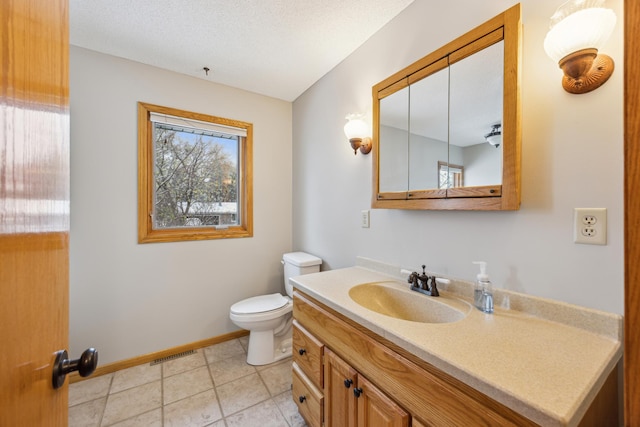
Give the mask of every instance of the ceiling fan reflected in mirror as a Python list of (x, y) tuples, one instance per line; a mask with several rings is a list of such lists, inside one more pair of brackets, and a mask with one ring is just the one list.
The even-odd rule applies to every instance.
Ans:
[(488, 134), (484, 135), (485, 140), (491, 145), (497, 148), (499, 147), (502, 141), (501, 126), (501, 124), (493, 124), (491, 130)]

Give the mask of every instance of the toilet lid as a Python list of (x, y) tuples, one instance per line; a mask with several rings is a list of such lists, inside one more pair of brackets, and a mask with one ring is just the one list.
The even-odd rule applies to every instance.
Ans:
[(279, 293), (275, 293), (273, 294), (256, 296), (238, 302), (232, 305), (230, 309), (233, 314), (247, 314), (264, 312), (274, 310), (284, 306), (290, 301)]

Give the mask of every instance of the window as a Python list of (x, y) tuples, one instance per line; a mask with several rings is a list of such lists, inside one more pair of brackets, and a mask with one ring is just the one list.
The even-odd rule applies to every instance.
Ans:
[(252, 237), (252, 124), (243, 122), (147, 104), (138, 102), (138, 145), (139, 149), (138, 192), (138, 243), (245, 237)]
[(441, 189), (463, 187), (464, 185), (464, 166), (451, 164), (442, 161), (438, 161), (438, 165), (439, 187)]

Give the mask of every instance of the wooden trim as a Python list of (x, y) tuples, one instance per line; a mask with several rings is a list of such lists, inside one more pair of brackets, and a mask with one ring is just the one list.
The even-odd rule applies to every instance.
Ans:
[(425, 190), (412, 190), (408, 191), (407, 195), (407, 199), (412, 200), (424, 199), (447, 198), (447, 189), (427, 189)]
[(499, 28), (471, 43), (453, 52), (448, 56), (450, 65), (476, 53), (490, 46), (503, 40), (504, 38), (504, 28)]
[(459, 187), (455, 187), (447, 189), (447, 197), (451, 198), (476, 197), (497, 197), (501, 196), (502, 192), (502, 185), (494, 185), (492, 186), (477, 186)]
[(625, 205), (624, 210), (625, 278), (624, 355), (624, 426), (640, 426), (640, 248), (640, 156), (640, 87), (640, 80), (637, 76), (637, 71), (640, 66), (640, 3), (636, 0), (624, 0), (624, 103), (625, 107), (624, 118), (624, 164), (625, 188), (624, 195)]
[(521, 14), (519, 6), (510, 8), (505, 13), (504, 40), (505, 44), (504, 49), (505, 53), (504, 64), (504, 86), (503, 117), (502, 130), (503, 140), (514, 141), (514, 144), (503, 144), (503, 166), (501, 210), (519, 210), (521, 202), (521, 142), (522, 138), (521, 125), (521, 97), (520, 84), (522, 80), (522, 33)]
[(490, 211), (503, 210), (503, 202), (500, 197), (482, 197), (480, 198), (442, 198), (420, 199), (396, 200), (390, 200), (374, 199), (372, 203), (372, 208), (391, 209), (428, 210), (469, 210), (469, 203), (474, 204), (471, 210), (482, 211)]
[(407, 192), (381, 192), (377, 194), (377, 198), (380, 200), (405, 200), (409, 197)]
[[(138, 243), (151, 243), (249, 237), (253, 237), (253, 127), (251, 123), (166, 107), (138, 102)], [(150, 112), (180, 117), (245, 129), (247, 134), (240, 142), (242, 146), (238, 181), (241, 206), (239, 225), (218, 229), (210, 227), (194, 227), (167, 229), (153, 229), (153, 223), (151, 215), (153, 211), (153, 192), (154, 184), (153, 175), (154, 165), (152, 132), (152, 124), (150, 120)]]
[(406, 82), (407, 80), (409, 85), (413, 84), (435, 73), (448, 67), (450, 63), (446, 57), (440, 60), (435, 62), (416, 72), (407, 77)]
[(371, 206), (374, 207), (380, 192), (379, 181), (379, 165), (380, 161), (379, 150), (379, 140), (380, 134), (379, 130), (380, 116), (380, 111), (379, 92), (374, 85), (372, 88), (372, 118), (373, 122), (372, 143), (372, 162), (371, 185), (372, 190), (371, 195)]
[(77, 372), (69, 373), (69, 383), (71, 384), (104, 375), (135, 366), (173, 355), (191, 350), (195, 350), (249, 335), (249, 331), (245, 330), (240, 330), (233, 332), (202, 340), (151, 353), (112, 363), (106, 365), (98, 366), (95, 372), (90, 377), (84, 378), (80, 377)]
[(410, 81), (406, 78), (405, 78), (385, 88), (378, 91), (374, 91), (374, 95), (376, 96), (376, 99), (382, 99), (408, 86)]

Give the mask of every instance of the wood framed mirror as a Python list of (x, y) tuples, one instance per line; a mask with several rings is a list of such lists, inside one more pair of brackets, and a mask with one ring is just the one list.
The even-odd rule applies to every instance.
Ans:
[[(507, 10), (382, 81), (373, 87), (373, 208), (444, 210), (518, 210), (520, 205), (521, 128), (520, 121), (521, 37), (521, 12), (518, 4)], [(458, 181), (458, 185), (442, 185), (438, 176), (461, 177), (460, 170), (464, 170), (464, 181)], [(458, 170), (446, 171), (447, 165)]]

